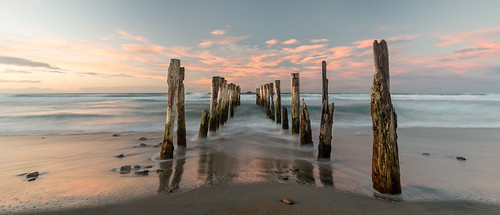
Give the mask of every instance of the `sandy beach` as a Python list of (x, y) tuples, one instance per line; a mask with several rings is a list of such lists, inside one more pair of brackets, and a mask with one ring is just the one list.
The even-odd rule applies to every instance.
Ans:
[[(190, 139), (186, 150), (176, 149), (176, 159), (159, 163), (157, 145), (161, 140), (162, 132), (143, 132), (121, 133), (116, 138), (111, 133), (97, 134), (30, 136), (1, 136), (0, 192), (0, 213), (5, 214), (14, 213), (109, 214), (140, 214), (145, 213), (160, 214), (170, 212), (174, 214), (393, 214), (498, 214), (500, 210), (499, 197), (500, 189), (495, 182), (500, 173), (493, 171), (499, 164), (499, 157), (488, 157), (490, 148), (500, 136), (495, 129), (409, 128), (399, 129), (403, 194), (396, 197), (398, 201), (375, 199), (371, 186), (370, 170), (371, 154), (371, 128), (339, 128), (334, 131), (333, 159), (329, 162), (318, 162), (315, 158), (315, 148), (298, 147), (297, 137), (280, 130), (276, 125), (270, 123), (266, 131), (241, 131), (237, 122), (231, 121), (215, 135), (205, 140)], [(34, 181), (27, 181), (23, 173), (38, 170), (41, 175)], [(119, 169), (123, 165), (141, 165), (127, 174), (120, 174)], [(295, 201), (296, 205), (288, 206), (279, 201), (286, 197)], [(137, 175), (133, 173), (142, 170), (149, 170), (149, 175)], [(458, 161), (455, 156), (465, 156), (467, 161)], [(136, 140), (145, 136), (147, 140)], [(312, 134), (317, 137), (317, 129)], [(121, 153), (125, 157), (117, 158)]]

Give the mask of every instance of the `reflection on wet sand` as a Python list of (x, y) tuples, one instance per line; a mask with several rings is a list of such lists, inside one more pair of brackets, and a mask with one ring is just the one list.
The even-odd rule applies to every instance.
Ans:
[(238, 168), (239, 161), (233, 157), (229, 156), (223, 151), (215, 151), (211, 146), (207, 144), (199, 148), (198, 176), (198, 180), (202, 181), (206, 184), (214, 184), (222, 182), (230, 182), (239, 176), (236, 172)]
[[(160, 162), (160, 169), (164, 171), (159, 172), (159, 187), (158, 192), (171, 192), (179, 188), (179, 185), (181, 181), (182, 175), (184, 172), (184, 165), (186, 161), (186, 149), (182, 147), (178, 147), (176, 153), (176, 157), (181, 158), (176, 160), (175, 161), (175, 169), (173, 169), (173, 161)], [(173, 177), (170, 185), (169, 183), (173, 172)]]
[(333, 173), (332, 168), (333, 170), (332, 164), (330, 163), (318, 163), (319, 169), (319, 174), (320, 180), (324, 187), (330, 188), (334, 188)]

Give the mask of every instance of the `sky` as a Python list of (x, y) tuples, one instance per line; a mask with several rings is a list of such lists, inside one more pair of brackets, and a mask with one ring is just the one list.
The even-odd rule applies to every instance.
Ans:
[(187, 92), (209, 92), (212, 76), (223, 76), (230, 82), (240, 85), (243, 92), (253, 91), (261, 84), (281, 80), (282, 92), (290, 92), (290, 73), (300, 73), (301, 92), (321, 92), (321, 61), (327, 62), (330, 93), (370, 93), (374, 70), (372, 45), (374, 40), (385, 39), (388, 43), (390, 60), (391, 92), (399, 93), (500, 93), (500, 1), (423, 0), (419, 1), (348, 1), (300, 1), (290, 0), (216, 1), (190, 1), (68, 0), (0, 0), (0, 93), (96, 93), (167, 92), (166, 75), (170, 59), (179, 59), (186, 70), (185, 86)]

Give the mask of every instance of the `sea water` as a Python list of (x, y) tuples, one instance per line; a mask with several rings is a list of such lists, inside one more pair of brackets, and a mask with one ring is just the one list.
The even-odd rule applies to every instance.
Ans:
[[(0, 94), (0, 135), (28, 135), (61, 134), (100, 133), (108, 132), (163, 131), (166, 116), (167, 100), (167, 94), (128, 94)], [(500, 128), (500, 94), (449, 95), (393, 94), (392, 99), (398, 118), (398, 127), (402, 128), (415, 127), (467, 128)], [(370, 94), (329, 94), (329, 101), (335, 103), (335, 127), (371, 127), (370, 104)], [(198, 130), (202, 110), (209, 109), (210, 93), (186, 93), (186, 126), (188, 131), (194, 131)], [(301, 94), (301, 99), (304, 99), (310, 112), (312, 127), (319, 127), (321, 104), (321, 94)], [(241, 101), (242, 105), (251, 105), (248, 110), (261, 109), (255, 105), (255, 94), (241, 94)], [(291, 94), (282, 94), (282, 105), (287, 108), (290, 116)], [(259, 112), (249, 111), (247, 112), (238, 112), (239, 115), (262, 114)], [(259, 121), (247, 126), (259, 126)]]

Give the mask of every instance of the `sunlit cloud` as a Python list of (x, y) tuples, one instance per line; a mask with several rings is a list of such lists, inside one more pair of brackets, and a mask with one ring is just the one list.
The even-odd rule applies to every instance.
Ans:
[(118, 38), (132, 40), (134, 40), (147, 43), (148, 42), (150, 42), (145, 37), (141, 36), (136, 36), (122, 30), (117, 30), (116, 33), (118, 36)]
[(223, 30), (217, 29), (219, 30), (215, 30), (211, 32), (211, 34), (216, 35), (224, 35), (225, 34), (225, 30)]
[(329, 40), (330, 39), (323, 38), (321, 39), (314, 39), (310, 40), (311, 43), (315, 43), (328, 42)]
[(291, 39), (287, 40), (283, 42), (282, 43), (282, 44), (289, 45), (295, 44), (299, 42), (298, 40), (294, 39)]
[(268, 41), (264, 42), (270, 46), (274, 45), (278, 43), (279, 43), (279, 41), (275, 39), (271, 39), (273, 40), (266, 40)]

